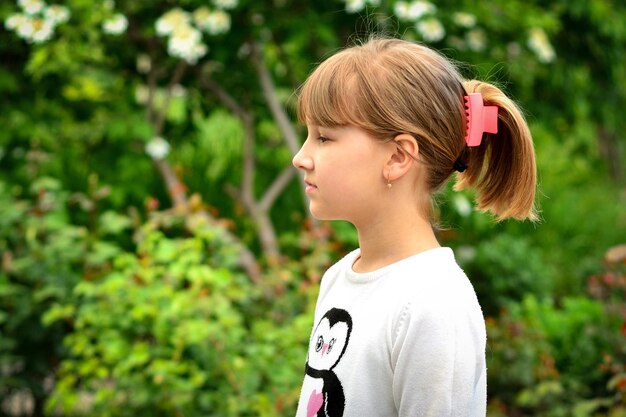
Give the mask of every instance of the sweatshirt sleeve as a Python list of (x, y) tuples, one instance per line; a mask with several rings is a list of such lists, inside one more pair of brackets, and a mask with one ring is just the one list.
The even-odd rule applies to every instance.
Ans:
[(453, 302), (437, 303), (432, 301), (422, 302), (408, 302), (401, 311), (396, 327), (392, 346), (393, 386), (393, 397), (400, 417), (416, 416), (435, 417), (463, 416), (482, 417), (486, 416), (486, 383), (484, 322), (473, 313), (473, 309)]

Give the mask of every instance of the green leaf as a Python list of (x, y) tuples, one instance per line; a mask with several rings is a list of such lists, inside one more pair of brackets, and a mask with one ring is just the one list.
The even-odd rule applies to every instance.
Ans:
[(108, 210), (101, 215), (99, 219), (99, 230), (104, 234), (117, 235), (126, 230), (132, 227), (132, 223), (131, 219), (127, 216), (118, 213), (111, 210)]

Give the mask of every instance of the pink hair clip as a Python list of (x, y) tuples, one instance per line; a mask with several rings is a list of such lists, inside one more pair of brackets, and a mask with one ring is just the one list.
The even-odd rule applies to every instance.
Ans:
[(497, 133), (498, 110), (498, 106), (484, 106), (481, 93), (471, 93), (464, 97), (467, 119), (467, 128), (465, 140), (468, 147), (472, 147), (479, 146), (484, 132), (493, 133)]

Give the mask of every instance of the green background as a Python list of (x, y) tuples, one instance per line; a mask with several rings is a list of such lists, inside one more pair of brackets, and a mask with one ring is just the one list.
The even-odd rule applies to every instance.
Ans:
[[(0, 415), (38, 416), (291, 416), (295, 412), (319, 281), (324, 269), (357, 244), (353, 227), (344, 223), (318, 223), (309, 218), (298, 177), (289, 163), (306, 132), (295, 120), (294, 91), (319, 61), (336, 50), (374, 32), (425, 42), (458, 62), (464, 76), (497, 83), (522, 106), (533, 133), (538, 161), (540, 223), (496, 222), (472, 210), (472, 193), (454, 193), (449, 187), (438, 196), (441, 243), (452, 248), (474, 284), (486, 317), (488, 334), (489, 416), (626, 416), (626, 283), (623, 248), (626, 238), (626, 3), (615, 1), (439, 1), (422, 16), (406, 19), (397, 13), (400, 1), (351, 2), (347, 10), (344, 1), (248, 0), (215, 3), (189, 0), (159, 2), (66, 0), (69, 19), (54, 26), (48, 40), (40, 41), (17, 32), (8, 19), (24, 14), (31, 1), (0, 3), (0, 196)], [(231, 24), (222, 34), (200, 33), (208, 52), (193, 63), (167, 53), (170, 37), (157, 33), (156, 22), (175, 7), (192, 14), (201, 7), (224, 10)], [(157, 136), (167, 141), (171, 152), (163, 159), (150, 158), (145, 148)], [(126, 16), (127, 28), (115, 34), (102, 25), (119, 14)], [(45, 7), (30, 18), (45, 22)], [(424, 22), (443, 30), (424, 32)]]

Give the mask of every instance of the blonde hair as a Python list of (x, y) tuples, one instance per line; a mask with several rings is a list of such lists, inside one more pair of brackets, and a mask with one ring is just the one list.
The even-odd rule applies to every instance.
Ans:
[[(428, 47), (403, 40), (372, 38), (365, 43), (342, 50), (321, 63), (300, 88), (298, 99), (298, 116), (302, 123), (326, 127), (352, 125), (362, 129), (375, 138), (387, 141), (402, 133), (411, 134), (419, 144), (419, 160), (426, 165), (428, 191), (431, 195), (440, 190), (454, 171), (454, 163), (459, 158), (468, 168), (458, 175), (457, 190), (469, 187), (476, 189), (477, 208), (494, 214), (499, 221), (508, 218), (536, 220), (534, 201), (536, 185), (536, 168), (531, 134), (520, 109), (498, 88), (485, 82), (465, 81), (451, 61)], [(499, 107), (498, 134), (485, 134), (480, 147), (467, 148), (464, 139), (466, 126), (463, 95), (474, 92), (482, 93), (484, 105), (495, 105)]]

